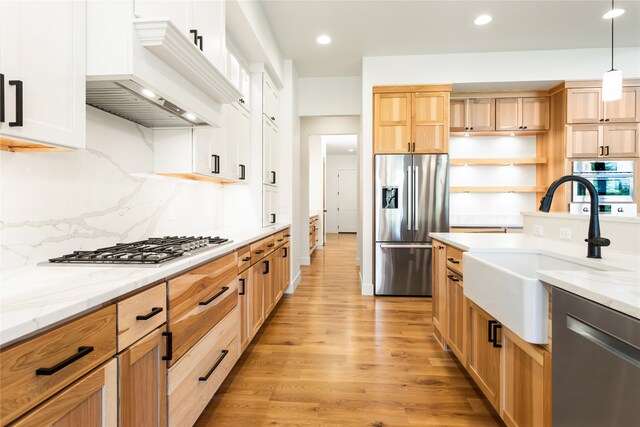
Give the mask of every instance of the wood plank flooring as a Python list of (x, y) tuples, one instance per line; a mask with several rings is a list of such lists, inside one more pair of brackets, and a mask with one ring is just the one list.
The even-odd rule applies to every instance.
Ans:
[(375, 426), (494, 426), (502, 423), (451, 353), (442, 351), (432, 336), (431, 300), (423, 298), (370, 297), (360, 295), (359, 273), (355, 265), (356, 235), (328, 235), (327, 245), (313, 255), (312, 267), (303, 267), (302, 281), (294, 294), (285, 296), (238, 362), (197, 422), (196, 426)]

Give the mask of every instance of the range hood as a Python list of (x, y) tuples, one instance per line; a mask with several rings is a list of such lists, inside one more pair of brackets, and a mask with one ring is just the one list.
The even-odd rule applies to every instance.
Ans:
[(237, 101), (242, 95), (216, 66), (212, 64), (199, 48), (169, 20), (151, 20), (131, 19), (130, 9), (124, 8), (120, 10), (111, 2), (88, 2), (87, 23), (87, 60), (86, 104), (149, 128), (180, 128), (207, 125), (219, 127), (223, 125), (222, 104)]

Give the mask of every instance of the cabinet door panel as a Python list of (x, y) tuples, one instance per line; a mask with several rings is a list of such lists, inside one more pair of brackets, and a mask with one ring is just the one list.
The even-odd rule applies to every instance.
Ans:
[(397, 94), (374, 94), (374, 153), (404, 153), (410, 151), (409, 145), (411, 142), (411, 94), (407, 93), (401, 93)]
[(446, 297), (447, 305), (447, 342), (454, 353), (463, 365), (466, 365), (466, 312), (465, 299), (463, 293), (463, 282), (461, 277), (449, 273), (447, 276), (447, 293)]
[(496, 131), (520, 130), (521, 124), (521, 98), (500, 98), (496, 100)]
[(448, 106), (449, 100), (449, 94), (442, 92), (435, 92), (433, 93), (419, 93), (413, 94), (412, 101), (412, 131), (413, 141), (415, 145), (413, 151), (417, 153), (446, 153), (448, 150), (448, 139), (449, 125), (448, 120), (449, 110)]
[(119, 373), (120, 427), (135, 427), (140, 426), (157, 427), (166, 426), (167, 396), (166, 378), (167, 374), (166, 363), (162, 358), (166, 353), (162, 332), (166, 330), (164, 326), (157, 329), (118, 355)]
[(549, 130), (549, 97), (538, 97), (536, 98), (522, 98), (522, 123), (523, 129), (531, 131), (534, 130)]
[(469, 99), (469, 130), (474, 132), (481, 131), (491, 131), (495, 130), (495, 99)]
[(624, 87), (622, 91), (622, 95), (621, 99), (616, 101), (604, 102), (605, 120), (612, 122), (632, 123), (640, 121), (640, 118), (638, 110), (639, 99), (638, 98), (640, 89), (633, 87)]
[(488, 314), (471, 302), (468, 303), (468, 326), (469, 340), (468, 363), (469, 373), (476, 382), (494, 408), (498, 409), (499, 392), (500, 360), (500, 348), (494, 348), (492, 343), (488, 339), (489, 320), (492, 320)]
[[(223, 71), (225, 63), (226, 51), (225, 10), (225, 2), (221, 1), (191, 1), (191, 13), (189, 30), (194, 29), (198, 30), (198, 36), (202, 36), (202, 51), (207, 58), (218, 70)], [(185, 3), (183, 0), (175, 3)]]
[(264, 289), (265, 275), (263, 274), (265, 266), (261, 261), (250, 268), (250, 278), (248, 286), (248, 300), (250, 315), (250, 333), (251, 339), (258, 332), (264, 321)]
[(608, 125), (604, 126), (604, 133), (603, 137), (604, 153), (606, 157), (638, 157), (639, 152), (638, 148), (639, 132), (639, 124), (619, 125)]
[[(237, 149), (238, 155), (238, 178), (240, 182), (247, 183), (249, 182), (251, 174), (251, 150), (250, 113), (241, 107), (238, 114), (236, 123), (238, 130), (237, 129), (238, 143)], [(244, 171), (244, 180), (241, 175)]]
[(466, 108), (467, 100), (463, 99), (450, 99), (450, 132), (464, 132), (467, 127), (467, 123)]
[(86, 375), (77, 382), (71, 385), (16, 422), (12, 426), (38, 426), (75, 427), (79, 426), (88, 427), (110, 427), (118, 425), (117, 414), (118, 397), (117, 392), (117, 368), (115, 358)]
[(601, 88), (581, 88), (577, 89), (567, 89), (567, 124), (596, 123), (600, 122), (603, 114), (602, 110), (601, 93)]
[(448, 149), (448, 131), (446, 125), (423, 125), (419, 126), (416, 126), (415, 133), (415, 153), (447, 153)]
[(240, 330), (239, 335), (241, 352), (247, 348), (251, 338), (250, 322), (251, 320), (249, 302), (249, 296), (250, 280), (251, 278), (249, 270), (242, 272), (238, 278), (239, 282), (239, 317), (240, 315), (239, 324)]
[(566, 126), (567, 150), (567, 158), (594, 158), (599, 156), (600, 150), (602, 143), (602, 133), (601, 126), (595, 125), (575, 125), (575, 126)]
[(263, 272), (264, 276), (264, 317), (267, 318), (273, 309), (275, 304), (275, 285), (277, 266), (276, 264), (275, 251), (266, 258), (266, 259), (262, 261), (264, 268)]
[(439, 242), (434, 240), (433, 245), (433, 254), (432, 258), (433, 268), (433, 284), (432, 288), (433, 314), (433, 318), (434, 328), (446, 338), (446, 279), (446, 246)]

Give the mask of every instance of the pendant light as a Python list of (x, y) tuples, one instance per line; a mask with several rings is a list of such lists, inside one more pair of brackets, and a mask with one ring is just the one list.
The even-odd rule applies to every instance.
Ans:
[[(621, 99), (622, 89), (622, 71), (614, 69), (614, 23), (615, 17), (611, 17), (611, 69), (603, 74), (602, 89), (602, 101), (612, 101)], [(614, 0), (612, 0), (611, 10), (615, 10), (614, 5)]]

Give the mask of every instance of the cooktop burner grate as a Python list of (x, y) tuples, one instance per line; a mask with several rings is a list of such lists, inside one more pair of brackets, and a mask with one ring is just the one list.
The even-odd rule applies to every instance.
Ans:
[(119, 243), (113, 246), (98, 249), (94, 251), (77, 251), (60, 257), (49, 259), (51, 263), (84, 264), (146, 264), (157, 265), (175, 259), (184, 255), (188, 255), (195, 251), (227, 243), (229, 239), (218, 237), (167, 236), (160, 238), (150, 238), (146, 240), (128, 243)]

